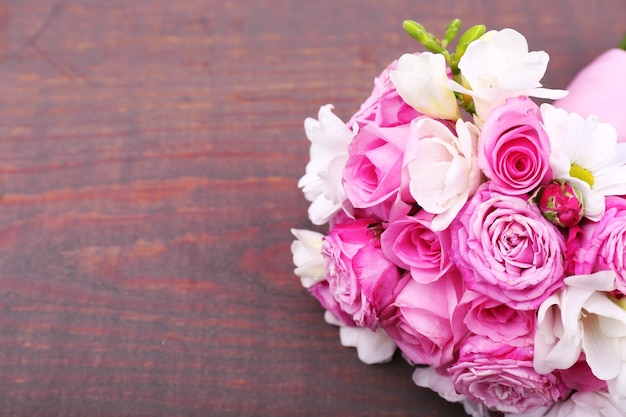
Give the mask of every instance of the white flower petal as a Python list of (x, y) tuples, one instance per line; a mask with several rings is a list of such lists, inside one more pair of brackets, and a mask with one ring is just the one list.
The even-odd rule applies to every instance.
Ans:
[(400, 57), (396, 69), (390, 71), (390, 78), (401, 98), (414, 109), (426, 115), (437, 118), (452, 120), (458, 119), (460, 115), (455, 95), (448, 87), (445, 58), (441, 55), (425, 52), (418, 55), (414, 54), (405, 54)]
[(337, 116), (332, 113), (333, 106), (329, 104), (320, 108), (318, 115), (318, 120), (307, 118), (304, 123), (305, 130), (307, 137), (311, 142), (310, 151), (310, 160), (306, 166), (304, 175), (298, 182), (298, 187), (302, 189), (306, 199), (312, 203), (309, 207), (309, 217), (312, 223), (319, 225), (325, 224), (341, 209), (346, 198), (341, 179), (341, 173), (347, 159), (348, 146), (355, 134)]
[(574, 392), (571, 397), (555, 404), (545, 415), (545, 417), (626, 417), (626, 409), (611, 397), (607, 392), (602, 390), (593, 392)]
[(342, 321), (336, 317), (333, 313), (328, 310), (326, 310), (324, 314), (324, 319), (327, 324), (333, 325), (339, 327), (344, 325)]
[(434, 367), (418, 367), (414, 370), (412, 378), (415, 384), (421, 387), (427, 388), (437, 393), (448, 402), (459, 402), (465, 399), (465, 396), (457, 393), (454, 387), (454, 385), (450, 376), (439, 374)]
[(375, 332), (367, 328), (359, 327), (355, 327), (341, 326), (340, 331), (340, 336), (341, 344), (346, 347), (356, 347), (359, 359), (366, 364), (373, 364), (389, 362), (392, 358), (396, 349), (396, 343), (380, 328)]
[(594, 375), (600, 379), (607, 380), (617, 377), (620, 367), (620, 345), (618, 339), (606, 337), (602, 332), (596, 315), (592, 315), (583, 319), (584, 323), (584, 337), (582, 341), (582, 347), (586, 357), (586, 360)]
[(620, 361), (619, 346), (619, 339), (615, 336), (626, 330), (620, 327), (614, 320), (626, 327), (626, 313), (609, 299), (605, 291), (612, 291), (614, 287), (615, 272), (611, 271), (602, 271), (592, 274), (567, 277), (564, 281), (567, 286), (544, 301), (538, 311), (538, 327), (535, 337), (535, 346), (534, 367), (538, 373), (548, 373), (555, 369), (567, 369), (577, 361), (581, 352), (585, 353), (589, 364), (596, 377), (615, 377), (615, 370)]
[[(466, 123), (459, 119), (456, 124), (457, 137), (443, 124), (432, 119), (424, 119), (418, 120), (416, 131), (419, 138), (417, 145), (416, 158), (406, 166), (410, 177), (409, 186), (409, 192), (418, 204), (426, 211), (436, 215), (431, 225), (434, 231), (438, 231), (447, 228), (469, 198), (476, 190), (480, 184), (480, 171), (477, 161), (477, 143), (478, 129), (470, 123)], [(428, 177), (428, 181), (423, 180)]]
[(512, 29), (504, 29), (500, 31), (490, 31), (486, 33), (479, 39), (470, 44), (459, 63), (459, 68), (470, 88), (466, 89), (458, 85), (452, 84), (452, 89), (473, 96), (477, 118), (484, 121), (492, 109), (504, 103), (508, 98), (522, 95), (546, 97), (563, 97), (566, 93), (562, 91), (552, 91), (541, 88), (540, 81), (546, 70), (549, 59), (548, 54), (542, 51), (528, 52), (528, 45), (524, 36)]
[(301, 278), (301, 282), (304, 287), (308, 288), (324, 280), (324, 262), (321, 250), (324, 235), (317, 232), (301, 229), (291, 229), (292, 234), (298, 239), (292, 242), (291, 249), (293, 257), (293, 261), (296, 266), (294, 273)]
[(570, 276), (564, 279), (564, 283), (568, 286), (592, 291), (602, 291), (607, 292), (615, 290), (614, 282), (615, 278), (615, 272), (608, 270), (604, 271), (600, 271), (593, 274), (585, 275), (578, 275)]

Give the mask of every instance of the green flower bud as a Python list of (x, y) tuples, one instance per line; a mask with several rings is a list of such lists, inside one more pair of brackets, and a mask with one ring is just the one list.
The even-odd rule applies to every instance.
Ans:
[(486, 31), (486, 27), (483, 25), (475, 25), (466, 31), (460, 38), (458, 42), (456, 52), (455, 54), (458, 61), (462, 57), (470, 43), (480, 38)]
[(442, 46), (446, 46), (455, 39), (461, 27), (461, 20), (457, 18), (450, 22), (448, 26), (442, 41)]
[(425, 28), (420, 24), (412, 20), (406, 20), (402, 23), (405, 30), (410, 36), (418, 41), (423, 44), (431, 38)]
[(441, 45), (440, 41), (431, 34), (420, 24), (414, 21), (410, 20), (406, 20), (402, 23), (404, 28), (410, 36), (422, 43), (426, 48), (435, 53), (445, 53), (445, 48)]
[(582, 219), (584, 211), (583, 198), (581, 192), (567, 182), (562, 180), (555, 180), (543, 188), (538, 196), (538, 205), (544, 217), (554, 224), (561, 227), (571, 227), (579, 223)]

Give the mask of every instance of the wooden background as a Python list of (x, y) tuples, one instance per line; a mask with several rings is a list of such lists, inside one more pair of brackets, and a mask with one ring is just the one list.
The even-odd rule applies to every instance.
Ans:
[(398, 357), (389, 365), (369, 366), (359, 363), (354, 350), (340, 347), (337, 329), (323, 323), (322, 310), (293, 274), (290, 227), (311, 228), (306, 215), (307, 203), (295, 185), (308, 159), (308, 144), (303, 131), (303, 118), (316, 115), (320, 105), (333, 102), (339, 115), (346, 121), (370, 92), (373, 79), (389, 61), (420, 47), (401, 28), (402, 19), (416, 19), (434, 31), (442, 31), (453, 16), (463, 18), (466, 27), (480, 22), (495, 30), (510, 26), (527, 35), (531, 48), (548, 50), (552, 60), (543, 84), (561, 89), (586, 62), (617, 43), (626, 30), (626, 3), (622, 0), (503, 1), (253, 0), (0, 0), (0, 416), (460, 416), (462, 409), (411, 383), (411, 368)]

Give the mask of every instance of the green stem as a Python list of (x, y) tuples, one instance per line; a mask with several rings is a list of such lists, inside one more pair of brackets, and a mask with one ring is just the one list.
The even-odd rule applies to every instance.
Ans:
[(626, 50), (626, 34), (624, 37), (618, 45), (619, 49)]

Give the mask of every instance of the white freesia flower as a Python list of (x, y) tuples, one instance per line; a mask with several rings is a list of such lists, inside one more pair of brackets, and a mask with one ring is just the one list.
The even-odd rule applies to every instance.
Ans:
[(324, 260), (321, 251), (324, 235), (317, 232), (301, 229), (291, 229), (292, 234), (298, 239), (293, 241), (291, 246), (291, 250), (293, 257), (293, 261), (296, 267), (294, 271), (296, 275), (300, 277), (302, 285), (307, 289), (325, 279), (324, 272)]
[(340, 341), (342, 346), (356, 348), (358, 357), (364, 364), (376, 364), (385, 363), (391, 361), (398, 345), (379, 327), (375, 332), (368, 328), (353, 326), (346, 326), (329, 311), (326, 311), (324, 316), (326, 323), (340, 327)]
[(351, 131), (337, 116), (332, 113), (333, 106), (329, 104), (321, 107), (319, 111), (318, 120), (307, 118), (304, 123), (306, 135), (311, 142), (310, 153), (310, 160), (306, 167), (305, 175), (299, 180), (298, 185), (302, 189), (306, 199), (312, 202), (308, 210), (309, 218), (313, 224), (320, 225), (327, 223), (341, 208), (346, 197), (342, 182), (342, 172), (348, 157), (348, 146), (354, 136), (355, 132)]
[(594, 117), (585, 118), (575, 113), (570, 113), (548, 104), (542, 104), (541, 111), (544, 126), (550, 140), (551, 150), (550, 163), (554, 179), (563, 179), (579, 190), (583, 196), (584, 216), (593, 221), (598, 221), (605, 212), (605, 195), (626, 195), (626, 144), (618, 144), (616, 130), (611, 124), (601, 123)]
[(535, 336), (534, 368), (539, 373), (548, 373), (556, 369), (567, 369), (576, 363), (582, 351), (591, 370), (597, 378), (607, 381), (612, 395), (619, 398), (626, 398), (626, 385), (616, 386), (610, 382), (614, 380), (621, 381), (624, 377), (626, 357), (623, 353), (626, 341), (626, 311), (615, 303), (607, 293), (614, 290), (615, 272), (606, 270), (587, 275), (571, 276), (565, 279), (565, 287), (544, 301), (538, 310), (538, 329)]
[(432, 119), (424, 118), (415, 122), (418, 139), (416, 158), (407, 165), (410, 179), (409, 188), (411, 194), (415, 200), (425, 211), (436, 215), (432, 221), (431, 228), (436, 231), (445, 230), (453, 220), (467, 201), (474, 193), (480, 184), (480, 171), (477, 161), (477, 155), (478, 129), (470, 123), (459, 119), (456, 124), (457, 138), (444, 124)]
[(441, 55), (428, 52), (424, 52), (418, 55), (414, 54), (405, 54), (400, 57), (396, 69), (390, 71), (390, 78), (398, 93), (403, 100), (417, 111), (432, 117), (451, 120), (457, 120), (460, 116), (458, 105), (454, 93), (447, 84), (447, 74), (445, 58)]
[(544, 417), (626, 417), (626, 412), (623, 404), (617, 402), (605, 391), (596, 391), (594, 392), (576, 392), (567, 400), (556, 403)]
[(469, 88), (465, 88), (457, 83), (450, 82), (454, 90), (473, 96), (476, 115), (483, 122), (492, 109), (504, 103), (507, 98), (523, 95), (535, 97), (555, 99), (565, 97), (566, 91), (541, 88), (540, 80), (544, 76), (549, 59), (548, 53), (541, 51), (528, 52), (528, 45), (524, 36), (515, 30), (506, 28), (500, 31), (489, 31), (477, 40), (469, 44), (465, 53), (461, 58), (458, 66)]

